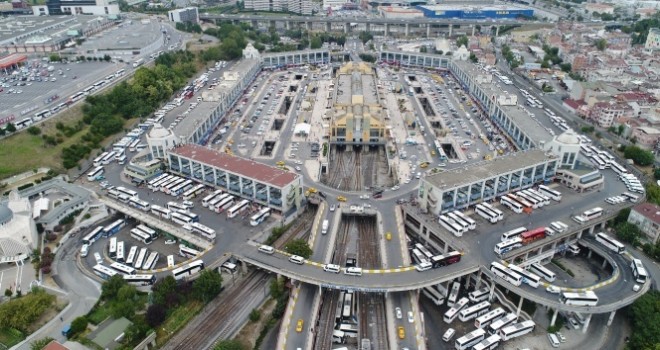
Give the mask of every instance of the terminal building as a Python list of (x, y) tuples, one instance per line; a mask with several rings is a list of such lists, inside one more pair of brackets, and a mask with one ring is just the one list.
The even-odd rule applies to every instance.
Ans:
[(328, 114), (330, 121), (330, 133), (329, 138), (331, 144), (346, 145), (377, 145), (384, 144), (386, 140), (385, 114), (380, 103), (375, 74), (373, 67), (363, 62), (357, 63), (350, 62), (340, 68), (337, 72), (336, 86), (334, 88), (334, 102), (332, 110)]
[(0, 203), (0, 263), (8, 263), (20, 261), (28, 259), (33, 249), (37, 248), (39, 242), (36, 227), (32, 215), (32, 207), (28, 199), (19, 195), (17, 191), (11, 191), (7, 202)]
[(438, 215), (443, 212), (465, 208), (484, 201), (491, 201), (502, 195), (510, 192), (528, 188), (535, 184), (551, 182), (556, 175), (559, 162), (558, 157), (538, 149), (534, 149), (496, 158), (492, 160), (475, 163), (424, 177), (421, 181), (419, 191), (420, 209)]
[(229, 193), (268, 207), (287, 216), (301, 208), (302, 191), (303, 185), (301, 175), (243, 158), (230, 155), (198, 145), (187, 144), (168, 150), (169, 171), (211, 185)]

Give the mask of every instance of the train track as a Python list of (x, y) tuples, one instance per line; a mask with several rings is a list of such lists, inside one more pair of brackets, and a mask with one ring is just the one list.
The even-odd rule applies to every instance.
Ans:
[[(386, 322), (385, 298), (382, 294), (368, 293), (359, 293), (358, 297), (359, 319), (359, 332), (361, 339), (368, 338), (371, 342), (371, 348), (375, 350), (379, 349), (388, 350)], [(382, 262), (380, 254), (379, 240), (375, 218), (370, 217), (357, 219), (358, 237), (358, 250), (360, 266), (367, 269), (374, 269), (382, 267)]]
[[(319, 313), (319, 318), (317, 328), (317, 332), (314, 341), (314, 349), (323, 350), (332, 350), (332, 336), (335, 325), (336, 310), (339, 303), (340, 292), (337, 290), (323, 290), (321, 297), (322, 302)], [(331, 261), (332, 264), (342, 265), (345, 259), (346, 251), (351, 226), (351, 221), (342, 221), (338, 230), (337, 239)]]
[(169, 341), (162, 349), (167, 350), (189, 350), (212, 349), (217, 341), (230, 338), (241, 326), (247, 317), (250, 310), (259, 304), (264, 292), (263, 284), (271, 277), (261, 271), (252, 271), (244, 278), (226, 290), (205, 307), (199, 315)]
[(297, 224), (292, 227), (279, 237), (272, 245), (274, 248), (280, 249), (286, 245), (290, 241), (294, 239), (304, 238), (309, 235), (312, 224), (317, 211), (318, 210), (313, 209), (308, 205), (306, 210), (300, 216), (296, 221)]

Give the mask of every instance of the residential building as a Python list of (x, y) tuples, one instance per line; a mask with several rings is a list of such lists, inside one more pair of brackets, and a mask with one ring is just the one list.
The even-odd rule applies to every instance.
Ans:
[(635, 127), (632, 132), (632, 137), (636, 139), (637, 145), (643, 147), (647, 149), (653, 149), (659, 141), (660, 137), (660, 130), (656, 128), (652, 127)]
[(585, 3), (584, 5), (584, 9), (590, 13), (609, 14), (614, 14), (614, 6), (609, 4), (601, 3)]
[(599, 125), (600, 127), (607, 128), (613, 125), (614, 121), (623, 116), (626, 108), (621, 104), (616, 103), (613, 101), (607, 101), (603, 102), (598, 102), (594, 104), (591, 108), (589, 112), (589, 118)]
[(656, 50), (660, 49), (660, 28), (650, 28), (649, 31), (646, 42), (645, 43), (645, 49), (648, 50)]
[(245, 0), (244, 7), (247, 10), (274, 12), (290, 12), (303, 15), (312, 15), (312, 2), (308, 0)]
[(637, 225), (650, 243), (655, 244), (658, 242), (658, 238), (660, 234), (660, 208), (658, 205), (651, 203), (642, 203), (632, 208), (628, 217), (628, 222)]
[(168, 11), (168, 17), (171, 22), (182, 23), (199, 23), (199, 15), (197, 7), (186, 7), (188, 8), (178, 9)]

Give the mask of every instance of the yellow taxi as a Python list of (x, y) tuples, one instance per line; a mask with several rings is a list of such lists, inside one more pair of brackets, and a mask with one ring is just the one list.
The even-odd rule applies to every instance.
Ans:
[(285, 162), (283, 161), (279, 161), (275, 164), (278, 166), (284, 166), (285, 164)]
[(433, 148), (430, 153), (431, 153), (432, 156), (435, 156), (436, 154), (436, 152)]
[(388, 239), (388, 241), (392, 239), (392, 233), (390, 232), (386, 232), (385, 237), (387, 241)]
[(405, 337), (405, 330), (403, 326), (399, 326), (398, 329), (398, 336), (400, 339), (404, 339)]
[(297, 322), (296, 327), (296, 332), (302, 332), (303, 328), (304, 321), (301, 319), (300, 318)]
[(430, 162), (426, 161), (421, 163), (420, 164), (420, 168), (427, 168), (429, 166)]
[(316, 188), (310, 187), (309, 186), (308, 191), (311, 193), (317, 193), (318, 191)]
[(346, 197), (342, 196), (338, 196), (337, 199), (337, 200), (341, 202), (345, 202), (347, 201)]

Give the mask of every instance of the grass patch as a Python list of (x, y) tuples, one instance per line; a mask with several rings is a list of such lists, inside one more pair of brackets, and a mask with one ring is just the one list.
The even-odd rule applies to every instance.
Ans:
[(178, 307), (174, 310), (172, 312), (162, 325), (158, 327), (156, 341), (158, 347), (160, 347), (167, 343), (171, 337), (197, 315), (202, 309), (204, 305), (202, 302), (194, 300), (186, 303)]
[(23, 333), (15, 329), (9, 328), (0, 328), (0, 344), (4, 345), (6, 348), (10, 348), (19, 343), (26, 338)]
[(87, 317), (91, 324), (97, 325), (99, 324), (110, 316), (110, 311), (106, 303), (100, 306), (98, 304), (91, 310), (87, 316)]

